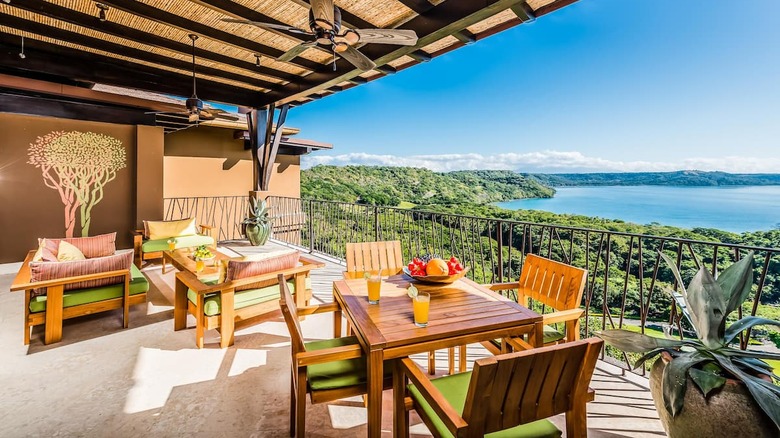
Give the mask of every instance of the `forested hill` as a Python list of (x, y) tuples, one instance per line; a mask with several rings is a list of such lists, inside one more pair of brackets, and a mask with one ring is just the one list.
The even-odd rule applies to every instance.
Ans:
[(556, 187), (573, 186), (595, 186), (618, 185), (625, 186), (648, 185), (679, 186), (729, 186), (752, 185), (780, 185), (780, 174), (734, 174), (722, 172), (711, 172), (688, 170), (687, 171), (661, 172), (613, 173), (585, 173), (563, 174), (525, 174), (537, 179), (545, 185)]
[(552, 197), (555, 190), (544, 185), (535, 179), (510, 171), (461, 171), (440, 173), (421, 168), (362, 166), (329, 166), (319, 165), (301, 172), (301, 196), (307, 198), (332, 200), (394, 206), (406, 203), (418, 204), (478, 204), (532, 197)]

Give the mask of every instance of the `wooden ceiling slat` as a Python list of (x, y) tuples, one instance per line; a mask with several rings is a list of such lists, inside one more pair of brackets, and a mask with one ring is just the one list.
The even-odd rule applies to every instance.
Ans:
[[(187, 55), (191, 54), (191, 46), (185, 43), (174, 41), (163, 37), (108, 21), (98, 22), (96, 17), (42, 0), (24, 0), (5, 7), (15, 7), (83, 27), (93, 28), (105, 33), (147, 45), (162, 48)], [(234, 67), (291, 82), (306, 82), (300, 76), (263, 66), (257, 66), (253, 63), (239, 60), (232, 57), (200, 49), (197, 56), (219, 63), (229, 65)]]
[[(126, 61), (91, 55), (85, 52), (59, 45), (36, 40), (25, 40), (25, 46), (28, 56), (24, 59), (18, 58), (19, 42), (18, 37), (0, 32), (0, 50), (4, 60), (0, 67), (17, 71), (44, 72), (48, 75), (95, 83), (104, 83), (154, 92), (182, 96), (191, 95), (191, 77)], [(254, 107), (259, 107), (261, 103), (259, 97), (262, 93), (251, 90), (207, 80), (198, 79), (199, 97), (205, 100)]]
[[(180, 16), (145, 4), (135, 0), (100, 0), (105, 4), (132, 14), (190, 32), (227, 44), (267, 56), (276, 59), (285, 52), (274, 47), (258, 43), (224, 31), (210, 27), (200, 23)], [(323, 64), (300, 57), (289, 62), (312, 71), (322, 68)]]
[[(183, 70), (191, 70), (191, 63), (109, 42), (77, 33), (57, 28), (6, 14), (0, 10), (0, 20), (4, 25), (35, 34), (42, 35), (82, 46), (116, 54), (122, 56), (142, 60), (146, 62)], [(281, 85), (249, 76), (233, 73), (220, 69), (199, 65), (195, 67), (197, 73), (243, 82), (269, 89), (277, 89)]]

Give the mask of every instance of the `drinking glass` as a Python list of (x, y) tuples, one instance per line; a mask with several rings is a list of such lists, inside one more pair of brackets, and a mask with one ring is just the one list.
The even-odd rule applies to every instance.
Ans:
[(421, 292), (419, 292), (418, 295), (413, 298), (413, 302), (414, 324), (418, 327), (427, 327), (429, 319), (430, 299), (430, 294)]
[(199, 273), (203, 271), (205, 267), (205, 262), (202, 260), (198, 259), (195, 263), (195, 269), (197, 273)]
[(369, 304), (379, 304), (381, 285), (381, 271), (376, 272), (372, 272), (367, 278), (368, 298)]
[(168, 246), (170, 251), (173, 251), (175, 249), (176, 243), (177, 242), (168, 242)]

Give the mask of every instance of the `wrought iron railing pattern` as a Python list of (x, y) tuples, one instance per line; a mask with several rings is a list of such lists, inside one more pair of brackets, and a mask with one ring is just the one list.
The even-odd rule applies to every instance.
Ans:
[(217, 230), (218, 241), (231, 240), (243, 238), (241, 227), (241, 222), (246, 215), (249, 201), (247, 196), (222, 196), (218, 197), (186, 197), (164, 198), (164, 220), (173, 220), (195, 217), (197, 223), (214, 226)]

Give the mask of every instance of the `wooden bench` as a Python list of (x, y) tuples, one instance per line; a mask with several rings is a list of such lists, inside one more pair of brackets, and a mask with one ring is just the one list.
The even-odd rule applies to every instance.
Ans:
[[(311, 270), (326, 266), (322, 262), (302, 256), (300, 256), (300, 265), (296, 267), (255, 276), (214, 284), (203, 283), (193, 272), (183, 271), (176, 273), (174, 312), (174, 330), (187, 329), (187, 314), (192, 314), (196, 320), (196, 346), (203, 349), (205, 330), (218, 329), (220, 333), (220, 347), (225, 348), (234, 344), (234, 330), (260, 322), (272, 312), (279, 310), (278, 278), (280, 274), (292, 279), (294, 285), (296, 306), (307, 306), (313, 291), (305, 284)], [(261, 302), (237, 309), (235, 307), (237, 295), (249, 293), (249, 291), (236, 291), (237, 288), (260, 282), (268, 282), (266, 287), (276, 286), (275, 297), (265, 293)], [(207, 298), (219, 296), (219, 314), (206, 315)], [(187, 297), (194, 293), (194, 300)]]
[[(36, 251), (30, 251), (25, 259), (10, 288), (11, 291), (24, 291), (25, 295), (24, 332), (24, 345), (30, 345), (30, 333), (33, 326), (45, 324), (44, 343), (49, 344), (61, 341), (63, 320), (96, 313), (123, 308), (123, 327), (127, 329), (129, 321), (129, 306), (146, 303), (146, 295), (149, 285), (141, 272), (133, 266), (129, 269), (77, 276), (43, 281), (31, 282), (31, 275), (29, 265)], [(79, 289), (64, 291), (66, 285), (84, 281), (114, 277), (123, 277), (121, 296), (73, 305), (67, 305), (71, 298), (83, 298), (85, 293), (98, 288)], [(30, 310), (33, 291), (42, 288), (46, 289), (45, 309), (34, 312)], [(139, 292), (131, 295), (131, 282), (134, 289)]]

